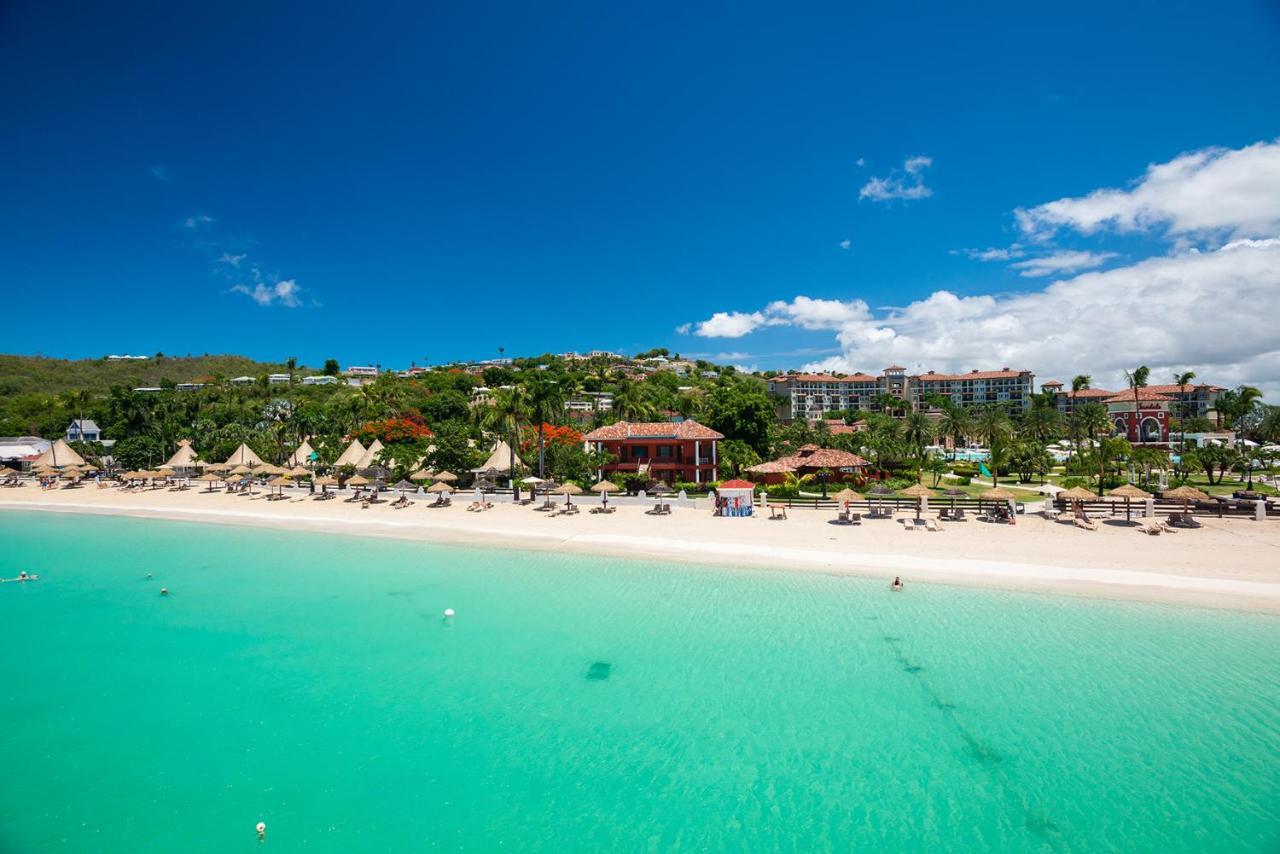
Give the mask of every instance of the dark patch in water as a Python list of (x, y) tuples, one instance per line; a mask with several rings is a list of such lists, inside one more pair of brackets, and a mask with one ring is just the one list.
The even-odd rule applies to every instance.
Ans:
[(907, 664), (903, 668), (904, 671), (910, 673), (918, 673), (923, 671), (924, 667), (920, 665)]
[(412, 593), (408, 591), (387, 591), (386, 596), (407, 597), (411, 597)]
[(886, 642), (891, 643), (896, 643), (902, 640), (900, 636), (885, 635), (881, 638)]
[(1028, 829), (1038, 835), (1047, 837), (1053, 835), (1061, 835), (1061, 830), (1046, 814), (1028, 811), (1025, 824)]
[(952, 703), (944, 701), (940, 699), (933, 699), (933, 707), (946, 711), (952, 711), (956, 709), (956, 705)]
[(875, 621), (879, 619), (878, 616), (868, 616), (863, 619), (865, 619), (869, 621)]
[(596, 661), (591, 664), (588, 669), (585, 678), (589, 681), (602, 681), (606, 680), (610, 677), (612, 667), (611, 663), (602, 661)]
[(961, 734), (966, 743), (971, 756), (981, 762), (988, 763), (998, 763), (1004, 760), (1001, 754), (992, 747), (979, 741), (967, 732), (962, 729)]

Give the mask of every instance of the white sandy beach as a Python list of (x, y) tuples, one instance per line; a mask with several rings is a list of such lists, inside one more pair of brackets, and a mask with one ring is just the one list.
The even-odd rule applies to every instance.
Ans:
[(900, 573), (908, 582), (925, 581), (1280, 613), (1280, 521), (1202, 519), (1203, 529), (1149, 537), (1128, 527), (1104, 523), (1098, 532), (1087, 532), (1029, 514), (1012, 527), (972, 521), (945, 525), (941, 533), (907, 532), (894, 520), (865, 521), (859, 526), (834, 525), (831, 511), (792, 509), (789, 520), (714, 517), (709, 510), (676, 508), (670, 516), (649, 516), (638, 506), (621, 506), (611, 515), (585, 512), (594, 499), (585, 496), (583, 513), (556, 517), (498, 500), (490, 512), (467, 512), (468, 497), (460, 494), (450, 508), (427, 508), (429, 498), (419, 495), (412, 507), (395, 511), (386, 502), (365, 508), (339, 500), (316, 502), (302, 493), (287, 502), (204, 490), (129, 492), (91, 487), (47, 491), (29, 485), (0, 491), (0, 509), (96, 513), (413, 539), (443, 543), (807, 571), (838, 572), (887, 578)]

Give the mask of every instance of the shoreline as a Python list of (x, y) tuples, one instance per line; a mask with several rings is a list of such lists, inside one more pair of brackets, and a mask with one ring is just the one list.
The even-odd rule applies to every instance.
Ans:
[[(398, 512), (380, 504), (365, 510), (338, 500), (320, 503), (300, 498), (278, 502), (205, 491), (130, 493), (89, 490), (25, 492), (21, 495), (0, 493), (0, 510), (107, 515), (402, 539), (453, 546), (544, 551), (623, 558), (643, 557), (680, 563), (799, 572), (818, 572), (887, 579), (900, 574), (909, 582), (934, 583), (1014, 591), (1280, 614), (1280, 524), (1235, 520), (1176, 535), (1136, 536), (1130, 527), (1089, 533), (1029, 516), (1012, 527), (972, 522), (948, 525), (943, 533), (908, 532), (888, 520), (850, 528), (829, 526), (827, 513), (796, 510), (787, 521), (715, 518), (705, 510), (679, 509), (670, 517), (646, 517), (641, 507), (620, 507), (616, 514), (550, 518), (529, 508), (500, 503), (486, 513), (467, 513), (461, 500), (450, 508), (427, 509), (422, 503)], [(1011, 544), (1037, 556), (1038, 560), (1010, 559)], [(1078, 547), (1064, 552), (1052, 538)], [(1176, 557), (1177, 565), (1161, 565)]]

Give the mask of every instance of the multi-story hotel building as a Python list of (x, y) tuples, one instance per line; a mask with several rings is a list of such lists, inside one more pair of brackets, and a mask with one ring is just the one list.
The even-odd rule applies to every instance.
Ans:
[(844, 376), (821, 374), (794, 374), (777, 376), (768, 381), (769, 391), (779, 399), (780, 416), (785, 420), (820, 420), (828, 413), (839, 411), (879, 411), (881, 395), (890, 395), (910, 403), (913, 409), (930, 409), (929, 402), (935, 395), (967, 408), (992, 404), (1004, 404), (1015, 410), (1028, 408), (1033, 393), (1034, 373), (1023, 370), (973, 371), (962, 374), (943, 374), (932, 372), (908, 376), (904, 367), (894, 365), (887, 368), (878, 376), (858, 373)]
[[(1174, 418), (1207, 417), (1215, 410), (1217, 401), (1225, 389), (1211, 384), (1189, 384), (1184, 387), (1175, 384), (1145, 385), (1145, 390), (1157, 395), (1164, 395), (1171, 400), (1168, 411)], [(1073, 392), (1059, 381), (1051, 380), (1042, 384), (1042, 390), (1054, 392), (1057, 408), (1061, 411), (1068, 414), (1081, 404), (1088, 402), (1106, 403), (1109, 397), (1132, 392), (1089, 389)]]

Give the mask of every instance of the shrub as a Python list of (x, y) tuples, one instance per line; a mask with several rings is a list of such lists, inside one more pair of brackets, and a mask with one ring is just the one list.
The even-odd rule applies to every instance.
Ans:
[(687, 493), (704, 492), (707, 488), (705, 484), (689, 482), (674, 482), (673, 489), (677, 492), (683, 491)]
[(1083, 487), (1087, 488), (1087, 483), (1086, 478), (1070, 476), (1062, 479), (1061, 486), (1065, 489), (1069, 489), (1077, 487)]
[(764, 488), (767, 495), (772, 498), (795, 498), (799, 497), (799, 487), (791, 484), (776, 484), (769, 485)]
[(969, 486), (971, 483), (971, 478), (968, 476), (963, 476), (955, 478), (951, 481), (954, 485), (959, 486)]

